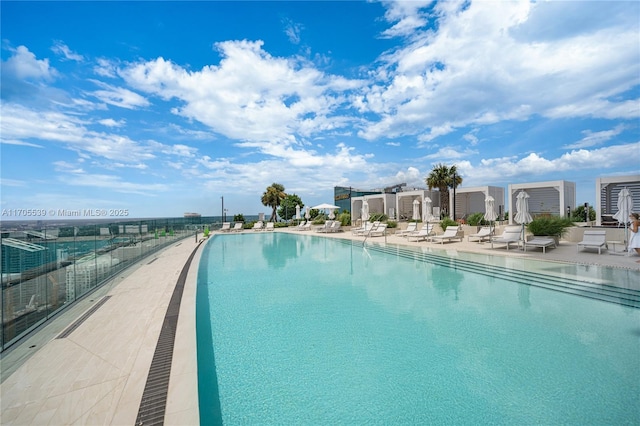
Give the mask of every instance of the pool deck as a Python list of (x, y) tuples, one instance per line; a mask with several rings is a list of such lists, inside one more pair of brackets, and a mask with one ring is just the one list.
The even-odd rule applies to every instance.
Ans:
[[(135, 425), (147, 377), (170, 300), (181, 270), (195, 248), (196, 254), (186, 279), (176, 333), (166, 405), (165, 425), (195, 425), (199, 423), (197, 388), (195, 322), (195, 296), (198, 264), (203, 247), (193, 239), (187, 238), (137, 263), (44, 326), (4, 352), (0, 361), (2, 380), (0, 387), (1, 425), (88, 424)], [(367, 238), (371, 242), (433, 247), (450, 250), (614, 267), (640, 271), (640, 256), (603, 252), (591, 249), (577, 251), (575, 243), (562, 241), (557, 248), (549, 248), (544, 254), (541, 248), (531, 248), (524, 252), (518, 249), (507, 250), (502, 246), (491, 249), (491, 243), (468, 242), (466, 236), (462, 242), (441, 243), (408, 241), (390, 231), (388, 236)], [(328, 234), (287, 229), (273, 231), (316, 235), (330, 238), (365, 239), (348, 231)], [(107, 300), (66, 337), (56, 338), (86, 312), (109, 295)], [(627, 283), (632, 287), (640, 287), (640, 283)]]

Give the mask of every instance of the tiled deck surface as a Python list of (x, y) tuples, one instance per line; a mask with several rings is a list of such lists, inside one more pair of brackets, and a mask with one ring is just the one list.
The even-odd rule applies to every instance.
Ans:
[[(143, 260), (61, 315), (48, 325), (3, 354), (1, 362), (2, 376), (0, 425), (55, 425), (88, 424), (134, 425), (152, 358), (169, 301), (181, 270), (196, 245), (194, 240), (188, 238)], [(195, 294), (200, 248), (194, 259), (186, 281), (179, 317), (167, 404), (165, 425), (198, 425), (195, 323)], [(465, 241), (440, 244), (421, 241), (413, 243), (392, 234), (387, 236), (385, 242), (419, 246), (424, 245), (455, 250), (544, 259), (554, 261), (592, 264), (640, 270), (639, 256), (601, 254), (594, 250), (576, 251), (576, 244), (562, 241), (558, 247), (549, 249), (544, 255), (540, 249), (518, 250), (492, 249), (490, 244)], [(56, 339), (57, 335), (106, 295), (112, 297), (66, 338)], [(333, 234), (317, 234), (311, 230), (305, 232), (332, 238), (364, 239), (350, 235), (350, 231)], [(384, 242), (386, 237), (375, 237), (371, 241)], [(302, 232), (289, 230), (276, 230), (276, 232)], [(640, 283), (627, 283), (639, 287)]]

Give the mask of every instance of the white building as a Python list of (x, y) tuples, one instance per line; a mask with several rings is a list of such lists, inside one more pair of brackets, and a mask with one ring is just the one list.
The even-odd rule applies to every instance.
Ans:
[(93, 253), (80, 259), (66, 268), (66, 299), (68, 302), (73, 301), (94, 287), (110, 274), (112, 268), (119, 264), (119, 259), (113, 258), (108, 254), (97, 256)]

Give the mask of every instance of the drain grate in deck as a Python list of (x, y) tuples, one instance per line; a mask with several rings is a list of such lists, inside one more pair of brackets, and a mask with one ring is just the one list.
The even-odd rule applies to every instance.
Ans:
[(181, 300), (189, 268), (198, 248), (197, 246), (187, 260), (180, 274), (169, 303), (157, 344), (151, 364), (135, 425), (162, 425), (164, 420), (175, 337)]
[(111, 296), (105, 296), (96, 303), (79, 318), (62, 332), (57, 338), (58, 339), (66, 338), (85, 321), (103, 305), (107, 300), (111, 298)]

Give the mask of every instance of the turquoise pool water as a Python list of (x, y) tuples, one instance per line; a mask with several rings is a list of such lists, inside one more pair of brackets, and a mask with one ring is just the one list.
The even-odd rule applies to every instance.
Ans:
[(323, 425), (330, 424), (636, 424), (640, 423), (640, 293), (625, 287), (640, 281), (638, 272), (441, 251), (434, 249), (353, 243), (307, 235), (294, 235), (275, 232), (215, 236), (205, 247), (199, 267), (196, 311), (198, 350), (199, 402), (202, 424), (246, 425), (251, 424)]

